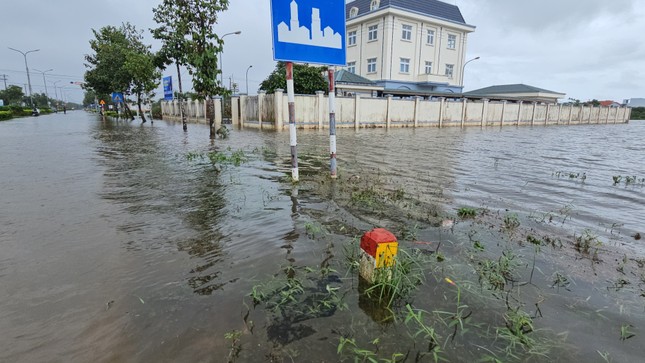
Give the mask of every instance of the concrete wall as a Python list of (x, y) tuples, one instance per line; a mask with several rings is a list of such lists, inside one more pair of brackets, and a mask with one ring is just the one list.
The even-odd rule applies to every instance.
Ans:
[[(187, 121), (193, 123), (199, 123), (208, 124), (208, 121), (206, 117), (206, 110), (204, 101), (194, 100), (184, 100), (184, 109), (186, 113)], [(180, 104), (176, 99), (172, 101), (162, 101), (161, 106), (163, 119), (173, 121), (181, 122)], [(222, 119), (222, 100), (219, 96), (214, 99), (215, 107), (215, 124), (217, 129), (221, 125)]]
[[(630, 116), (630, 110), (626, 108), (579, 106), (568, 106), (553, 104), (519, 103), (469, 99), (451, 100), (446, 99), (426, 100), (419, 98), (408, 99), (382, 98), (364, 98), (357, 94), (353, 97), (336, 97), (336, 112), (337, 128), (406, 127), (530, 126), (627, 123)], [(235, 96), (231, 98), (232, 120), (233, 124), (240, 127), (275, 130), (288, 129), (288, 97), (283, 91), (279, 90), (274, 94), (267, 94), (262, 92), (256, 96)], [(321, 91), (314, 95), (295, 95), (296, 124), (300, 128), (329, 128), (329, 110), (328, 99)], [(190, 120), (205, 123), (203, 102), (195, 102), (189, 108)], [(170, 117), (178, 120), (179, 112), (177, 102), (162, 102), (162, 110), (165, 118)], [(221, 111), (221, 99), (216, 99), (216, 109)], [(218, 118), (221, 123), (221, 115)]]

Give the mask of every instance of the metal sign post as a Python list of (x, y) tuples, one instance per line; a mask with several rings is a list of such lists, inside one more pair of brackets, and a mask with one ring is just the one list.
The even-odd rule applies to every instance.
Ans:
[[(328, 65), (346, 66), (345, 21), (345, 0), (329, 0), (322, 2), (318, 0), (271, 0), (273, 47), (274, 60), (287, 62), (287, 88), (289, 107), (289, 122), (292, 163), (292, 178), (294, 182), (299, 181), (297, 157), (297, 142), (295, 116), (295, 101), (293, 73), (293, 62), (298, 62)], [(335, 176), (336, 163), (335, 136), (335, 119), (334, 122), (332, 160), (332, 177)]]
[(329, 92), (328, 96), (329, 100), (329, 109), (330, 115), (329, 119), (330, 145), (330, 174), (332, 179), (337, 179), (336, 140), (336, 131), (335, 108), (335, 94), (334, 73), (334, 69), (330, 66), (328, 70), (329, 86)]

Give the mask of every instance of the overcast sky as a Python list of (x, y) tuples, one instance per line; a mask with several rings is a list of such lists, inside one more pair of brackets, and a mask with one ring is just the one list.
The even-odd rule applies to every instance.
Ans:
[[(594, 99), (611, 99), (621, 102), (626, 98), (645, 97), (645, 43), (641, 39), (645, 31), (645, 0), (552, 0), (530, 1), (506, 0), (446, 0), (459, 6), (467, 23), (478, 27), (468, 38), (467, 60), (479, 56), (479, 60), (469, 63), (466, 69), (465, 91), (500, 84), (523, 83), (564, 93), (569, 97), (585, 100)], [(89, 41), (92, 37), (91, 29), (128, 22), (146, 31), (147, 40), (155, 51), (160, 46), (149, 36), (148, 29), (154, 27), (152, 10), (161, 0), (89, 0), (4, 0), (1, 7), (0, 34), (0, 81), (3, 74), (7, 75), (7, 84), (25, 85), (27, 81), (23, 56), (7, 47), (23, 50), (41, 49), (28, 55), (33, 92), (45, 92), (43, 75), (35, 70), (55, 69), (46, 73), (49, 95), (54, 96), (53, 84), (56, 80), (69, 101), (81, 102), (83, 93), (79, 87), (69, 83), (83, 80), (85, 54), (90, 53)], [(246, 70), (252, 65), (248, 73), (249, 93), (255, 93), (259, 84), (274, 68), (271, 44), (269, 0), (232, 0), (229, 10), (221, 14), (215, 30), (219, 35), (240, 30), (243, 34), (226, 36), (223, 60), (224, 79), (232, 77), (243, 93), (246, 89)], [(163, 74), (176, 76), (172, 67)]]

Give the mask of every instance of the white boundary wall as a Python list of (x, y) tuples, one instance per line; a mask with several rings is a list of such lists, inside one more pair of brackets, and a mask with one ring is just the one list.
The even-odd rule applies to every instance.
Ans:
[[(425, 100), (421, 98), (407, 99), (395, 99), (390, 96), (383, 98), (362, 98), (359, 94), (352, 97), (336, 97), (336, 127), (341, 128), (406, 127), (531, 126), (628, 123), (632, 110), (625, 107), (619, 108), (564, 105), (554, 104), (541, 104), (530, 102), (514, 102), (462, 99), (455, 101), (442, 98), (434, 100)], [(288, 129), (288, 96), (280, 89), (273, 94), (260, 93), (256, 96), (235, 96), (231, 98), (232, 125), (249, 128), (279, 130)], [(314, 95), (295, 95), (296, 121), (298, 128), (329, 128), (329, 109), (327, 97), (321, 91)], [(203, 102), (188, 100), (194, 104), (189, 110), (190, 118), (205, 122)], [(178, 103), (174, 102), (162, 102), (162, 111), (164, 116), (178, 117)], [(221, 110), (221, 103), (216, 102), (216, 109)], [(222, 112), (217, 112), (220, 121)]]

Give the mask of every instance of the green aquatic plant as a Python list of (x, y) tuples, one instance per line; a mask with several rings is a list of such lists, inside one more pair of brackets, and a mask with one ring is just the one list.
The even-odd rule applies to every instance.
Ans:
[(425, 280), (425, 269), (428, 262), (426, 256), (417, 251), (412, 253), (399, 249), (397, 256), (394, 259), (394, 264), (390, 267), (379, 268), (375, 270), (374, 280), (371, 286), (363, 292), (369, 297), (377, 299), (379, 303), (383, 303), (388, 309), (396, 303), (409, 297)]
[(424, 341), (427, 341), (427, 351), (432, 354), (435, 362), (447, 360), (441, 356), (441, 347), (439, 343), (439, 336), (434, 328), (426, 324), (424, 316), (429, 314), (425, 311), (420, 309), (414, 310), (408, 303), (406, 306), (407, 312), (404, 322), (407, 326), (411, 322), (415, 322), (416, 329), (412, 335), (413, 338), (422, 337)]
[(505, 230), (513, 230), (519, 227), (520, 226), (520, 222), (517, 214), (514, 213), (510, 213), (505, 215), (503, 221)]
[(622, 176), (620, 175), (616, 176), (611, 177), (613, 178), (613, 184), (614, 186), (620, 183), (622, 179)]
[(231, 345), (229, 349), (229, 354), (227, 358), (227, 362), (230, 363), (234, 362), (238, 358), (242, 348), (240, 344), (240, 339), (242, 335), (242, 331), (235, 330), (234, 331), (225, 333), (224, 335), (225, 339), (231, 341)]
[(621, 324), (620, 334), (621, 332), (620, 340), (623, 341), (634, 337), (636, 335), (629, 329), (634, 327), (630, 324), (623, 324), (622, 326)]
[(458, 209), (457, 214), (459, 217), (463, 219), (472, 218), (476, 217), (477, 213), (477, 210), (473, 208), (466, 207), (462, 207)]
[(590, 254), (591, 250), (594, 249), (594, 257), (597, 257), (597, 250), (602, 244), (598, 237), (589, 230), (587, 229), (579, 236), (574, 235), (574, 246), (577, 251), (584, 254)]

